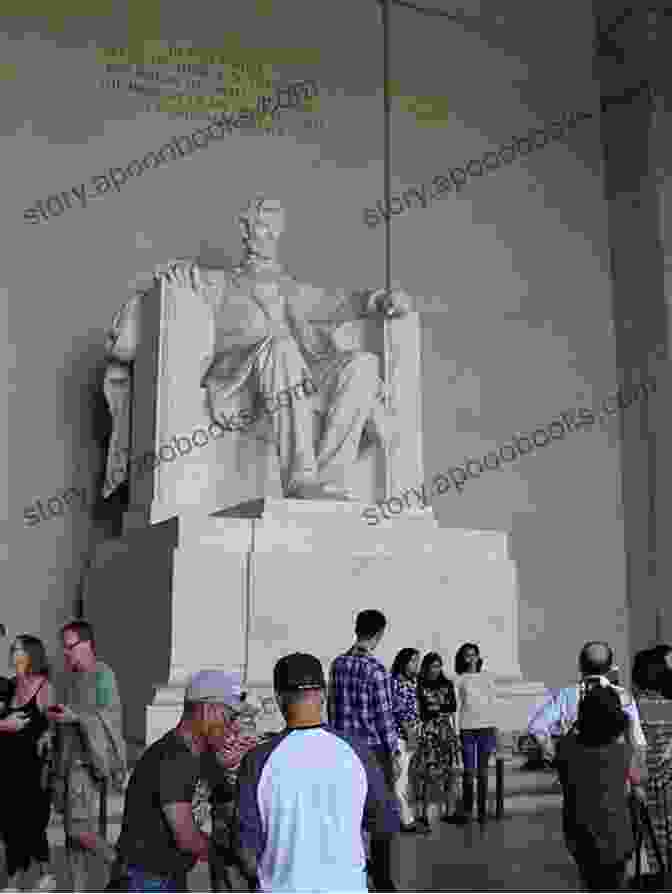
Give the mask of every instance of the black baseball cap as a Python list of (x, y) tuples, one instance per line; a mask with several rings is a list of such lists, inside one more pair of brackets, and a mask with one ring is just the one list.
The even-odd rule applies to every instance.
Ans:
[(283, 657), (275, 664), (273, 679), (276, 692), (286, 692), (307, 689), (326, 688), (325, 678), (321, 662), (313, 655), (298, 652)]

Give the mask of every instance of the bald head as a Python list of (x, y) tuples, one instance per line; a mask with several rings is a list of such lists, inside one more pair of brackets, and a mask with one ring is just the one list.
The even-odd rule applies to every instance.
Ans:
[(610, 670), (613, 664), (613, 652), (607, 643), (601, 642), (589, 642), (584, 645), (579, 656), (579, 667), (583, 676), (603, 676)]

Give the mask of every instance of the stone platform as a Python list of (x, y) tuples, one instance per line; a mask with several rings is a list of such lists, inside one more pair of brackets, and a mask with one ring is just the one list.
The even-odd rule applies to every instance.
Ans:
[(99, 633), (99, 652), (116, 669), (126, 709), (127, 736), (151, 743), (174, 724), (180, 713), (186, 681), (192, 672), (207, 667), (241, 671), (253, 702), (264, 702), (269, 713), (261, 716), (270, 730), (281, 723), (272, 698), (271, 680), (274, 661), (290, 651), (311, 651), (319, 657), (325, 667), (352, 643), (355, 616), (362, 608), (379, 607), (388, 617), (388, 628), (377, 654), (389, 668), (398, 650), (406, 646), (441, 652), (448, 672), (456, 649), (464, 641), (478, 641), (487, 666), (501, 681), (502, 704), (500, 726), (504, 729), (523, 729), (530, 709), (544, 697), (545, 686), (523, 682), (518, 662), (518, 600), (516, 566), (509, 556), (506, 533), (439, 528), (430, 509), (411, 511), (374, 527), (362, 518), (362, 504), (267, 499), (244, 515), (225, 513), (205, 517), (195, 512), (134, 532), (100, 547), (91, 573), (87, 613)]

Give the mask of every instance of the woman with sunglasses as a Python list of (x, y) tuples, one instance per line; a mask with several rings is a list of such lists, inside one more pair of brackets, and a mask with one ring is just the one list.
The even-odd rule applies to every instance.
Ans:
[(51, 810), (50, 793), (45, 785), (41, 747), (49, 728), (46, 711), (53, 698), (45, 649), (39, 638), (25, 634), (15, 638), (10, 650), (10, 660), (16, 670), (0, 712), (0, 766), (4, 770), (0, 798), (0, 835), (5, 842), (8, 882), (5, 891), (20, 891), (19, 882), (25, 883), (32, 862), (39, 863), (40, 877), (34, 890), (51, 891), (56, 889), (56, 880), (49, 870), (49, 846), (46, 832)]

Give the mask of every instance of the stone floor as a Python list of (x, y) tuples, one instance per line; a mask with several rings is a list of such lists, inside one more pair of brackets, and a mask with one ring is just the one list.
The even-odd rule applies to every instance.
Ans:
[[(402, 836), (396, 849), (394, 873), (400, 891), (509, 891), (513, 892), (534, 891), (562, 892), (580, 890), (573, 865), (569, 860), (562, 841), (559, 807), (541, 808), (536, 814), (513, 814), (500, 821), (492, 820), (482, 827), (477, 824), (464, 829), (437, 823), (430, 836)], [(54, 862), (59, 882), (59, 891), (65, 891), (64, 853), (61, 829), (51, 829), (50, 833)], [(207, 867), (199, 866), (189, 877), (190, 890), (196, 892), (210, 891)], [(90, 891), (102, 891), (102, 875), (97, 871), (92, 874)], [(110, 838), (114, 840), (119, 830), (112, 827)]]

